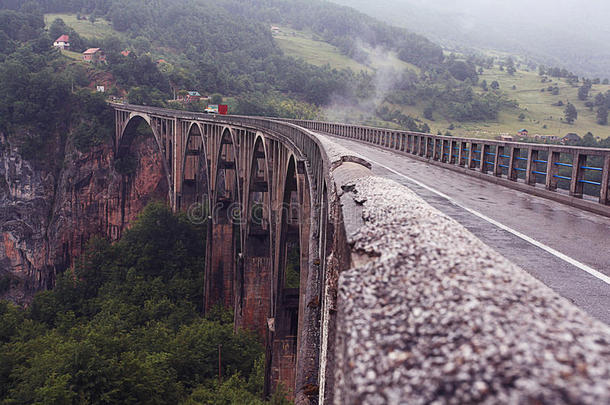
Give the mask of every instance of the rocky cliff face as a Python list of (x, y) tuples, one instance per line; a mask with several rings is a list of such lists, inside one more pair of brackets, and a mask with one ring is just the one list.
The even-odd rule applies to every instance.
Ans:
[(57, 155), (64, 162), (33, 162), (23, 159), (18, 150), (6, 137), (0, 134), (0, 299), (7, 299), (26, 306), (35, 292), (53, 286), (57, 275), (70, 267), (83, 251), (92, 236), (97, 235), (116, 240), (144, 206), (152, 200), (168, 200), (167, 178), (164, 173), (161, 158), (152, 136), (136, 138), (132, 146), (130, 156), (138, 162), (131, 175), (122, 175), (115, 170), (113, 149), (111, 141), (84, 154), (77, 151), (70, 142), (59, 147)]

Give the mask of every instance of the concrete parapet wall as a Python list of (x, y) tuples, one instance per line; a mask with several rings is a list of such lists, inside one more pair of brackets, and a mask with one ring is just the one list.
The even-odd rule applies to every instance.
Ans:
[(339, 275), (335, 326), (333, 402), (337, 404), (358, 403), (378, 404), (397, 403), (567, 403), (610, 404), (610, 328), (596, 321), (485, 245), (459, 224), (430, 206), (408, 189), (390, 180), (372, 176), (351, 176), (340, 167), (335, 170), (336, 189), (343, 190), (341, 197), (347, 240), (352, 256), (351, 267)]

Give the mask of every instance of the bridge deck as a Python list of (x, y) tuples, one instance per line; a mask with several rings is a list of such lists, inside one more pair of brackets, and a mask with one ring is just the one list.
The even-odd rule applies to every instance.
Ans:
[(410, 188), (430, 204), (457, 221), (472, 232), (485, 243), (596, 318), (610, 324), (610, 229), (610, 219), (542, 198), (534, 196), (448, 170), (373, 146), (333, 136), (334, 141), (365, 157), (372, 164), (374, 173), (394, 180)]

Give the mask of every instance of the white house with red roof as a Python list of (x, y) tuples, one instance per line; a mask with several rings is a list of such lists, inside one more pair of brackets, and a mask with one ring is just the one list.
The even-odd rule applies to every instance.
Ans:
[(69, 40), (69, 36), (64, 34), (57, 38), (54, 43), (53, 46), (62, 50), (69, 49), (70, 45)]
[(106, 61), (106, 57), (103, 51), (99, 48), (88, 48), (83, 54), (83, 60), (87, 62), (97, 63)]

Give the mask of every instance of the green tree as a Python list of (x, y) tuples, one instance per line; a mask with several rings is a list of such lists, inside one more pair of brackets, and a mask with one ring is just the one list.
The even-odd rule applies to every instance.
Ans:
[(565, 121), (571, 124), (577, 119), (578, 115), (577, 111), (575, 107), (572, 103), (568, 102), (564, 110), (564, 115)]
[(516, 71), (514, 60), (513, 61), (512, 57), (508, 57), (506, 60), (506, 70), (509, 75), (514, 75)]
[(222, 104), (223, 100), (223, 98), (221, 94), (215, 93), (210, 98), (210, 103), (213, 104)]
[(603, 106), (598, 107), (597, 114), (596, 113), (597, 123), (600, 125), (607, 125), (608, 123), (608, 109), (605, 105), (601, 105)]
[(582, 83), (584, 84), (579, 88), (578, 93), (578, 98), (583, 101), (587, 99), (592, 86), (592, 84), (590, 80), (586, 80)]

